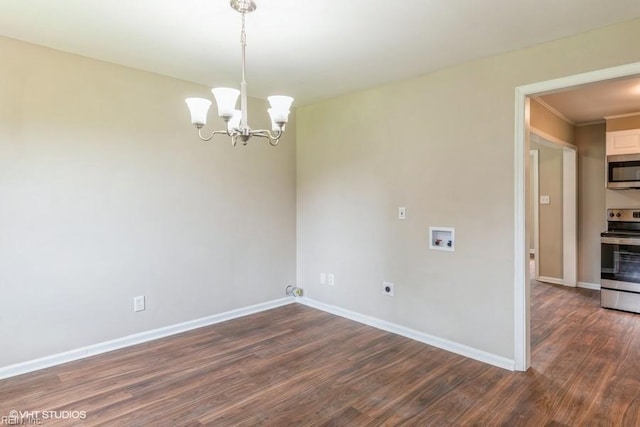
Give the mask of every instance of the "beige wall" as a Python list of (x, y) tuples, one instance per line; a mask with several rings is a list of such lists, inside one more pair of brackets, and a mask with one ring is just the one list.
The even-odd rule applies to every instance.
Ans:
[[(514, 90), (517, 86), (608, 67), (639, 61), (640, 19), (538, 46), (463, 64), (412, 79), (305, 106), (298, 110), (298, 276), (309, 297), (507, 358), (514, 356)], [(429, 251), (427, 243), (428, 226), (456, 227), (456, 252)], [(395, 297), (385, 297), (380, 289), (383, 279), (396, 283)], [(333, 272), (336, 279), (336, 286), (319, 285), (320, 272)], [(397, 220), (397, 206), (407, 207), (407, 221)]]
[[(286, 139), (275, 149), (262, 142), (233, 149), (227, 139), (211, 143), (201, 142), (190, 124), (184, 97), (209, 95), (208, 88), (148, 73), (0, 38), (0, 221), (2, 228), (0, 240), (0, 336), (2, 340), (0, 367), (120, 337), (284, 297), (284, 286), (295, 281), (295, 123), (291, 123)], [(264, 101), (250, 100), (253, 127), (270, 126)], [(135, 295), (146, 295), (147, 310), (134, 314), (132, 300)]]
[(555, 115), (544, 106), (534, 99), (530, 99), (530, 123), (531, 127), (535, 128), (547, 134), (555, 137), (565, 142), (574, 143), (575, 137), (575, 127)]
[(606, 147), (605, 124), (597, 124), (588, 126), (581, 126), (576, 128), (576, 140), (578, 160), (578, 281), (593, 284), (600, 284), (600, 233), (606, 229), (605, 184), (605, 151)]
[(606, 125), (606, 130), (607, 132), (627, 130), (636, 129), (640, 129), (640, 112), (638, 115), (608, 119), (607, 118)]
[(538, 150), (539, 170), (539, 196), (549, 196), (550, 204), (539, 204), (539, 276), (561, 280), (563, 276), (563, 148), (555, 147), (532, 142), (530, 148)]

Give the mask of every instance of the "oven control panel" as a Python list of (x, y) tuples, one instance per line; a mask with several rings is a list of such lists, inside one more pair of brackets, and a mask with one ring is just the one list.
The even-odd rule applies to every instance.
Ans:
[(610, 221), (639, 222), (640, 222), (640, 209), (607, 209), (607, 220)]

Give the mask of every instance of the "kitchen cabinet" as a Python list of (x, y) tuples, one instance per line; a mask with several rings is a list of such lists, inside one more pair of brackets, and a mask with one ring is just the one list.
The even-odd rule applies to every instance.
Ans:
[(606, 133), (606, 155), (608, 156), (612, 155), (635, 154), (640, 154), (640, 129), (632, 129), (634, 130), (629, 130), (609, 132)]

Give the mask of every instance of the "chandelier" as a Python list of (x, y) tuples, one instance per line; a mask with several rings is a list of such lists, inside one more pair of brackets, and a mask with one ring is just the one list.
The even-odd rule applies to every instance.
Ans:
[[(201, 140), (208, 141), (218, 134), (225, 134), (231, 138), (232, 146), (236, 145), (238, 138), (246, 145), (251, 136), (266, 138), (271, 145), (275, 146), (284, 132), (293, 98), (286, 96), (271, 96), (267, 98), (270, 104), (268, 111), (271, 119), (272, 129), (251, 129), (248, 124), (247, 101), (247, 83), (245, 77), (245, 52), (246, 48), (245, 15), (256, 9), (256, 4), (254, 0), (230, 0), (230, 6), (241, 14), (242, 29), (240, 37), (242, 57), (242, 79), (240, 85), (240, 90), (233, 88), (215, 88), (211, 90), (216, 102), (219, 116), (225, 121), (227, 129), (213, 131), (209, 136), (203, 136), (202, 129), (206, 123), (207, 114), (212, 102), (205, 98), (189, 98), (185, 100), (190, 111), (192, 124), (198, 129), (198, 134)], [(240, 110), (236, 109), (237, 98), (240, 97)]]

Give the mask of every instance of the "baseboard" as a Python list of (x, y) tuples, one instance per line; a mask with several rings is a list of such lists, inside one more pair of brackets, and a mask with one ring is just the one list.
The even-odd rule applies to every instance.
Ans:
[[(543, 276), (540, 276), (537, 281), (554, 284), (561, 285), (569, 287), (574, 287), (564, 283), (562, 279)], [(601, 290), (600, 284), (591, 283), (587, 282), (577, 282), (576, 287), (581, 288), (595, 290)]]
[(600, 284), (585, 282), (578, 282), (577, 285), (577, 287), (587, 289), (595, 290), (599, 290), (601, 289), (601, 285)]
[(488, 364), (508, 370), (515, 371), (515, 364), (514, 360), (500, 356), (431, 335), (389, 322), (331, 305), (326, 304), (306, 297), (296, 299), (298, 303), (336, 315), (411, 339)]
[(61, 353), (3, 367), (0, 367), (0, 380), (53, 366), (127, 347), (210, 325), (279, 307), (295, 302), (294, 298), (284, 298), (237, 309), (214, 315), (127, 336)]
[(544, 276), (540, 276), (537, 280), (541, 282), (549, 283), (554, 284), (562, 285), (564, 286), (565, 284), (563, 280), (559, 278), (548, 277)]

